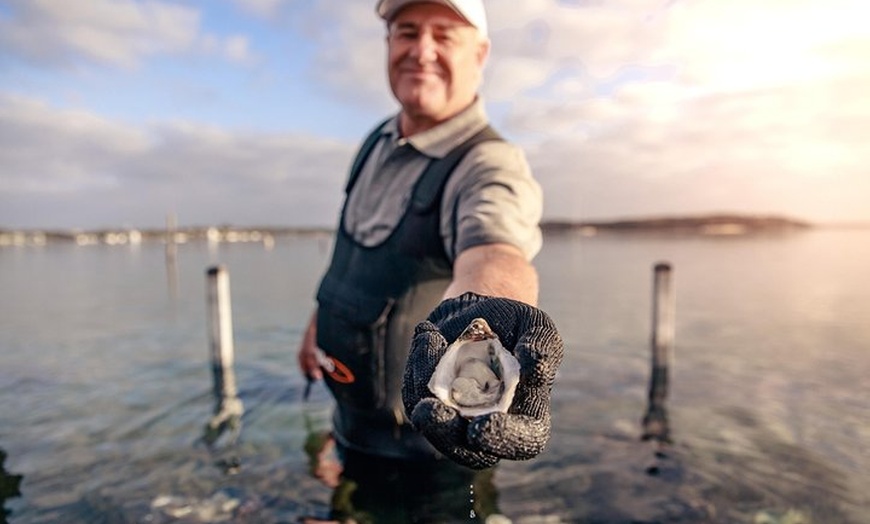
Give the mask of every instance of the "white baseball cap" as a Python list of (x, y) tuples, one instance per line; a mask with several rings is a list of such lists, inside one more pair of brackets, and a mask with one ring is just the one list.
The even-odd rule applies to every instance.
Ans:
[(403, 8), (408, 5), (415, 3), (431, 3), (440, 4), (450, 8), (458, 14), (479, 31), (482, 36), (487, 37), (487, 26), (486, 13), (482, 0), (379, 0), (376, 9), (379, 16), (388, 22)]

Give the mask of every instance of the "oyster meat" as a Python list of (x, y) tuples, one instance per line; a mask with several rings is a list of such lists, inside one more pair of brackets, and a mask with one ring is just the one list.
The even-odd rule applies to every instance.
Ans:
[(428, 385), (429, 389), (445, 404), (458, 410), (460, 414), (466, 417), (472, 417), (498, 411), (506, 412), (511, 405), (516, 387), (519, 381), (520, 365), (516, 358), (502, 346), (497, 336), (482, 317), (473, 320), (458, 338), (448, 348), (437, 365)]

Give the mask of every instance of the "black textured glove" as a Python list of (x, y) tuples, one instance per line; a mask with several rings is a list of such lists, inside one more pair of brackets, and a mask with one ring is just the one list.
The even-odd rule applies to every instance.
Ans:
[[(538, 308), (513, 300), (466, 293), (459, 297), (443, 301), (415, 331), (403, 383), (403, 402), (413, 424), (439, 451), (458, 463), (476, 469), (491, 467), (501, 459), (522, 460), (533, 458), (544, 449), (550, 434), (550, 394), (557, 370), (563, 357), (563, 342), (549, 316)], [(475, 318), (484, 318), (499, 338), (503, 346), (516, 357), (520, 364), (520, 380), (508, 413), (496, 412), (467, 419), (435, 397), (427, 386), (436, 366), (448, 347)]]

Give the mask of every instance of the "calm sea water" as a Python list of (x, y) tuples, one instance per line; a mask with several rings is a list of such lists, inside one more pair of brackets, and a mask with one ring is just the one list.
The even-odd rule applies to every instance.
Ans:
[[(822, 231), (730, 238), (623, 236), (583, 238), (571, 235), (549, 236), (536, 262), (541, 275), (541, 306), (554, 317), (566, 342), (566, 356), (553, 395), (553, 436), (547, 451), (533, 461), (501, 463), (490, 482), (489, 504), (514, 522), (650, 523), (655, 522), (870, 523), (870, 277), (870, 231)], [(177, 273), (167, 274), (163, 246), (77, 247), (70, 245), (0, 248), (0, 447), (8, 454), (4, 468), (23, 477), (20, 496), (4, 501), (11, 522), (297, 522), (301, 516), (327, 517), (333, 491), (312, 477), (305, 447), (311, 436), (327, 428), (331, 400), (322, 385), (314, 387), (309, 402), (301, 402), (304, 385), (295, 368), (295, 349), (312, 307), (314, 287), (330, 253), (330, 237), (280, 237), (272, 250), (253, 244), (179, 246)], [(197, 442), (213, 409), (205, 301), (205, 269), (220, 262), (230, 270), (236, 351), (236, 376), (246, 409), (239, 438), (212, 452)], [(663, 259), (673, 263), (677, 310), (676, 354), (668, 403), (673, 445), (660, 451), (639, 438), (648, 385), (652, 266)], [(216, 463), (230, 455), (240, 461), (240, 470), (231, 476)]]

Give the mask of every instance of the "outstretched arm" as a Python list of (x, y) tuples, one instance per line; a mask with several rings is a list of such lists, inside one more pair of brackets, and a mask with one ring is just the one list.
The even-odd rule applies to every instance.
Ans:
[(461, 252), (455, 259), (453, 280), (445, 292), (444, 298), (454, 298), (468, 291), (483, 295), (508, 298), (532, 305), (537, 305), (538, 297), (538, 276), (536, 270), (517, 247), (506, 243), (495, 243), (471, 247)]

